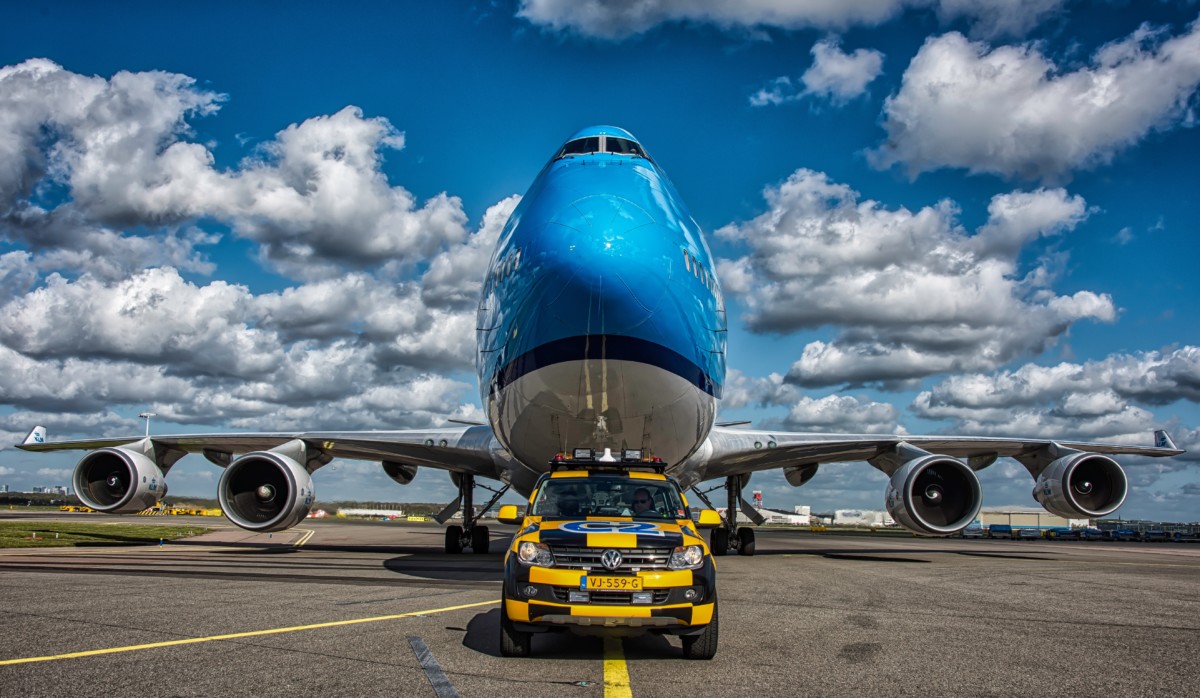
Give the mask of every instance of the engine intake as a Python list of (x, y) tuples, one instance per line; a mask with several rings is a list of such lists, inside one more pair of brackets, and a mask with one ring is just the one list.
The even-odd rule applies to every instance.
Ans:
[(73, 484), (80, 501), (85, 505), (100, 512), (117, 514), (139, 512), (152, 506), (168, 492), (163, 474), (153, 461), (140, 453), (117, 447), (97, 449), (88, 453), (78, 462), (73, 475)]
[(1050, 513), (1066, 518), (1082, 518), (1101, 517), (1112, 513), (1122, 505), (1127, 495), (1128, 487), (1126, 475), (1120, 465), (1107, 456), (1091, 453), (1075, 453), (1054, 460), (1038, 477), (1033, 492), (1034, 498)]
[(238, 458), (227, 467), (218, 484), (218, 500), (227, 518), (239, 527), (255, 532), (273, 532), (287, 529), (302, 521), (310, 511), (316, 496), (311, 478), (305, 467), (285, 454), (269, 451), (248, 453)]
[(930, 454), (907, 461), (892, 474), (886, 493), (886, 506), (889, 513), (896, 521), (909, 530), (919, 534), (942, 536), (954, 533), (968, 526), (978, 514), (982, 503), (981, 487), (974, 472), (961, 461), (947, 456)]

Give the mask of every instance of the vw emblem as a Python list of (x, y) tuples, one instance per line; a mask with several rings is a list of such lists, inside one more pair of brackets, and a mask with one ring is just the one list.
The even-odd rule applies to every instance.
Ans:
[(601, 561), (605, 568), (611, 570), (616, 570), (621, 565), (622, 557), (618, 550), (610, 549), (603, 552), (601, 556)]

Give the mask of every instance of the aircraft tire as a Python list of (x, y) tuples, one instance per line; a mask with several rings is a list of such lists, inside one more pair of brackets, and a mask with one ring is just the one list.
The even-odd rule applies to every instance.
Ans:
[(713, 556), (723, 556), (727, 554), (729, 547), (729, 540), (728, 529), (721, 527), (712, 529), (710, 536), (710, 549)]
[(457, 554), (462, 552), (462, 547), (461, 538), (463, 530), (461, 526), (454, 525), (447, 527), (445, 537), (445, 552), (448, 554)]
[(478, 554), (488, 554), (490, 540), (489, 535), (489, 529), (485, 526), (473, 526), (471, 533), (471, 545), (473, 553)]
[(751, 556), (755, 554), (755, 534), (754, 530), (748, 527), (743, 527), (738, 529), (737, 534), (739, 542), (739, 546), (738, 551), (740, 555)]

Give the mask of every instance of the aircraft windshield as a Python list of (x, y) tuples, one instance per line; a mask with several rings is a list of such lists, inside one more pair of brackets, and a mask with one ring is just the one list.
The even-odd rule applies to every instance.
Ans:
[(592, 476), (587, 478), (551, 479), (544, 484), (531, 508), (531, 515), (547, 517), (628, 516), (635, 518), (675, 519), (689, 517), (676, 487), (665, 481), (633, 480), (623, 477)]
[(587, 137), (574, 140), (565, 144), (557, 157), (560, 158), (572, 155), (577, 155), (600, 152), (600, 137)]
[(606, 152), (639, 157), (647, 157), (639, 144), (631, 140), (609, 136), (606, 139), (605, 150)]
[(611, 136), (596, 136), (576, 139), (566, 143), (556, 156), (556, 159), (572, 156), (603, 152), (649, 159), (649, 157), (638, 143), (633, 140)]

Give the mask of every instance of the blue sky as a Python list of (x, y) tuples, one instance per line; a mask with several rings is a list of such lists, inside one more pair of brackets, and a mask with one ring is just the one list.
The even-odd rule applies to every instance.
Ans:
[[(582, 126), (609, 122), (633, 131), (671, 177), (709, 237), (730, 309), (729, 378), (721, 418), (798, 431), (956, 433), (1149, 442), (1151, 428), (1168, 427), (1180, 445), (1200, 453), (1200, 351), (1196, 238), (1200, 6), (1195, 2), (886, 0), (829, 3), (524, 0), (520, 2), (410, 3), (359, 8), (313, 3), (207, 4), (203, 10), (146, 4), (47, 3), (9, 8), (0, 36), (0, 363), (0, 438), (14, 444), (37, 422), (59, 437), (140, 432), (139, 412), (153, 410), (155, 432), (416, 427), (481, 416), (472, 365), (475, 294), (497, 229), (541, 166), (565, 137)], [(1200, 460), (1191, 455), (1166, 461), (1128, 461), (1132, 490), (1123, 515), (1200, 520)], [(752, 481), (772, 507), (881, 508), (885, 477), (867, 465), (826, 466), (812, 483), (794, 490), (775, 472)], [(336, 463), (315, 476), (322, 499), (449, 500), (449, 478), (424, 470), (408, 489), (393, 484), (371, 464)], [(73, 455), (37, 456), (0, 449), (0, 480), (17, 489), (68, 482)], [(1033, 505), (1028, 474), (1003, 460), (982, 473), (986, 506)], [(212, 496), (218, 471), (200, 458), (188, 458), (169, 477), (173, 493)]]

